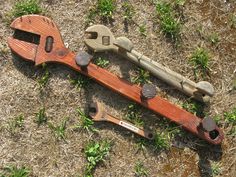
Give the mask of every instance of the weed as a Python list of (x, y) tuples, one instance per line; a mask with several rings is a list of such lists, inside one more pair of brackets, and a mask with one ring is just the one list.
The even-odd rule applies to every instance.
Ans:
[(134, 17), (135, 12), (134, 8), (130, 2), (126, 1), (122, 3), (122, 7), (124, 11), (123, 17), (124, 15), (124, 20), (128, 22), (132, 21), (133, 15)]
[(94, 63), (100, 67), (104, 68), (108, 67), (109, 63), (110, 64), (109, 60), (105, 59), (107, 58), (99, 57), (100, 58), (96, 59)]
[(40, 7), (39, 2), (38, 0), (25, 0), (21, 1), (17, 1), (14, 6), (12, 12), (12, 17), (19, 17), (23, 15), (32, 14), (40, 14), (42, 12), (42, 8)]
[(97, 14), (97, 10), (94, 8), (90, 8), (88, 13), (86, 17), (86, 24), (89, 25), (91, 23), (93, 23)]
[(214, 119), (216, 123), (219, 124), (220, 124), (221, 118), (219, 115), (217, 115), (213, 117), (213, 121)]
[(148, 83), (150, 80), (150, 73), (147, 71), (141, 68), (137, 68), (137, 70), (135, 72), (135, 76), (131, 78), (131, 82), (136, 84), (140, 84), (138, 85)]
[(24, 116), (22, 115), (18, 115), (20, 116), (15, 117), (13, 120), (8, 123), (8, 130), (11, 134), (15, 135), (13, 134), (16, 134), (19, 129), (23, 129), (24, 123)]
[(189, 100), (185, 101), (182, 105), (183, 109), (187, 110), (187, 111), (192, 113), (193, 114), (198, 116), (199, 117), (204, 117), (204, 104), (201, 103), (197, 101), (193, 100)]
[(235, 125), (236, 125), (236, 107), (234, 108), (233, 109), (233, 110), (229, 112), (225, 112), (224, 115), (225, 121), (230, 124)]
[(186, 0), (175, 0), (175, 3), (178, 5), (183, 6), (185, 4)]
[(133, 104), (129, 104), (127, 109), (126, 110), (126, 114), (125, 116), (126, 120), (127, 120), (134, 123), (137, 126), (142, 127), (144, 123), (142, 119), (141, 120), (141, 115), (140, 106), (136, 104), (132, 103)]
[(236, 28), (236, 14), (230, 14), (229, 19), (229, 23), (232, 28)]
[(159, 133), (157, 132), (154, 136), (153, 147), (154, 145), (154, 150), (157, 151), (164, 149), (166, 149), (170, 147), (169, 141), (168, 137), (163, 134), (165, 133)]
[(8, 166), (4, 168), (4, 175), (3, 173), (2, 177), (6, 176), (11, 177), (28, 177), (30, 172), (29, 169), (28, 169), (25, 167), (17, 168), (19, 167), (13, 166)]
[(110, 142), (106, 140), (101, 140), (103, 141), (97, 142), (93, 141), (88, 144), (85, 148), (85, 155), (88, 162), (88, 164), (86, 166), (85, 175), (88, 176), (93, 176), (93, 172), (99, 162), (105, 161), (105, 159), (108, 155), (111, 148), (111, 144)]
[(139, 151), (145, 151), (146, 150), (146, 146), (148, 146), (148, 141), (146, 139), (142, 138), (138, 138), (136, 145), (137, 149), (137, 153)]
[(212, 33), (211, 36), (210, 34), (208, 38), (212, 45), (216, 45), (220, 40), (218, 34), (216, 33)]
[(78, 74), (77, 78), (75, 79), (73, 79), (69, 77), (70, 83), (76, 87), (79, 91), (83, 88), (84, 89), (88, 88), (89, 84), (90, 86), (91, 80), (91, 79), (81, 74)]
[(48, 123), (49, 128), (52, 130), (57, 140), (65, 140), (65, 138), (66, 124), (68, 120), (66, 117), (66, 119), (62, 121), (60, 125), (56, 126), (55, 127), (52, 123)]
[(40, 109), (38, 113), (36, 113), (36, 122), (38, 125), (39, 126), (42, 124), (47, 122), (47, 117), (45, 112), (45, 108), (44, 107)]
[(139, 31), (141, 35), (146, 37), (147, 36), (147, 32), (146, 27), (145, 25), (140, 25), (139, 27)]
[(95, 132), (99, 131), (97, 129), (93, 127), (94, 123), (93, 120), (91, 120), (84, 112), (83, 113), (79, 107), (77, 110), (79, 114), (81, 120), (82, 121), (73, 128), (78, 129), (82, 129), (88, 131), (86, 132), (92, 131), (90, 132)]
[(42, 64), (43, 73), (42, 76), (38, 77), (38, 79), (37, 80), (40, 87), (40, 88), (44, 88), (48, 82), (49, 80), (50, 73), (49, 72), (46, 64), (44, 64), (46, 63)]
[(194, 67), (195, 73), (196, 75), (196, 71), (199, 69), (205, 73), (206, 73), (209, 68), (208, 69), (209, 64), (209, 60), (210, 58), (208, 53), (206, 49), (202, 48), (197, 48), (193, 53), (191, 56), (190, 61)]
[(105, 18), (111, 18), (115, 9), (116, 9), (116, 7), (114, 3), (114, 0), (98, 0), (97, 8), (98, 10), (99, 15)]
[(148, 176), (148, 172), (146, 168), (144, 166), (142, 162), (138, 161), (135, 166), (135, 175), (139, 177), (145, 177), (143, 176), (147, 177)]
[(213, 162), (212, 164), (211, 162), (211, 167), (213, 176), (216, 176), (220, 175), (221, 172), (220, 165), (219, 163)]
[(171, 6), (170, 5), (170, 4), (164, 2), (162, 3), (157, 3), (156, 5), (156, 9), (160, 17), (160, 24), (162, 32), (167, 36), (170, 36), (171, 39), (176, 40), (179, 38), (180, 32), (180, 24), (178, 20), (174, 17), (175, 15)]

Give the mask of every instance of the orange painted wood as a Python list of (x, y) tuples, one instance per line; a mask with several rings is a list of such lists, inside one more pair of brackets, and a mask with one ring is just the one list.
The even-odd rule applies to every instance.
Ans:
[[(39, 45), (33, 44), (20, 40), (16, 39), (13, 37), (9, 37), (8, 42), (10, 48), (14, 52), (23, 58), (33, 61), (37, 65), (47, 62), (54, 62), (64, 64), (81, 73), (85, 75), (94, 79), (94, 80), (120, 94), (140, 104), (158, 114), (159, 114), (180, 125), (187, 130), (213, 144), (220, 144), (223, 139), (223, 132), (217, 126), (216, 130), (220, 133), (218, 137), (214, 139), (211, 139), (208, 132), (203, 131), (199, 126), (201, 122), (201, 119), (190, 113), (172, 104), (159, 96), (154, 97), (154, 98), (147, 101), (141, 100), (141, 87), (130, 83), (126, 80), (122, 79), (108, 71), (99, 67), (92, 63), (88, 64), (87, 71), (82, 71), (80, 67), (76, 64), (75, 59), (75, 54), (65, 47), (58, 29), (53, 21), (52, 22), (49, 18), (37, 15), (28, 15), (16, 19), (11, 25), (12, 29), (26, 31), (40, 35), (40, 41)], [(54, 40), (53, 45), (53, 49), (50, 53), (45, 51), (45, 47), (46, 39), (50, 35)]]

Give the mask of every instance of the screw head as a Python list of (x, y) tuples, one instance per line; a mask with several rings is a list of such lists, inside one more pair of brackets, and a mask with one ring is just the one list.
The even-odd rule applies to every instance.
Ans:
[(150, 99), (155, 97), (156, 95), (156, 91), (157, 93), (156, 87), (152, 84), (144, 84), (141, 91), (142, 97), (146, 99)]
[(92, 55), (91, 55), (86, 52), (80, 52), (80, 53), (76, 55), (75, 60), (78, 66), (79, 64), (79, 66), (84, 68), (87, 67), (90, 62), (92, 58)]
[(216, 123), (215, 122), (212, 118), (207, 117), (203, 119), (201, 124), (202, 124), (203, 129), (208, 132), (209, 132), (213, 131), (216, 127)]

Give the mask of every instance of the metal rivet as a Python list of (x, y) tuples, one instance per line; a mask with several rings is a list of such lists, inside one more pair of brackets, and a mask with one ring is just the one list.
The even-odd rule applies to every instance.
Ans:
[(141, 91), (141, 94), (143, 98), (148, 99), (154, 98), (156, 95), (156, 91), (157, 93), (156, 87), (152, 84), (144, 84)]

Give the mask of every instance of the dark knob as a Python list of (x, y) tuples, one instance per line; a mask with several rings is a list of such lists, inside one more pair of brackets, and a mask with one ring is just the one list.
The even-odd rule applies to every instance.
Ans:
[(78, 65), (82, 68), (86, 68), (90, 62), (92, 58), (92, 55), (91, 55), (86, 52), (80, 52), (80, 53), (76, 55), (75, 59), (77, 64)]
[(155, 86), (151, 84), (144, 84), (141, 91), (142, 97), (145, 99), (150, 99), (155, 97), (156, 95), (156, 93), (157, 91)]

